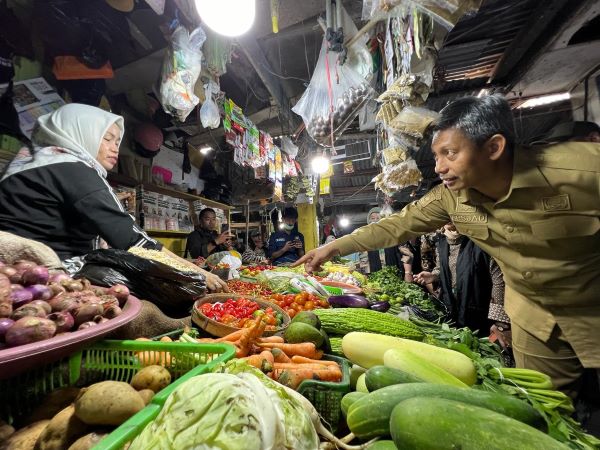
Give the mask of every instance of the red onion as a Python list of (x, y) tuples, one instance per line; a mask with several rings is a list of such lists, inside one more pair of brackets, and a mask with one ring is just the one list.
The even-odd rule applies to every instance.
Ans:
[(24, 286), (20, 284), (11, 284), (10, 287), (11, 291), (19, 290), (24, 289)]
[(89, 303), (82, 305), (78, 308), (73, 311), (73, 316), (75, 320), (75, 325), (78, 326), (83, 323), (93, 320), (94, 316), (101, 315), (104, 311), (101, 304), (95, 303)]
[(9, 297), (4, 299), (0, 299), (0, 318), (5, 318), (10, 317), (13, 311), (13, 307), (12, 302)]
[(105, 311), (112, 306), (114, 306), (118, 307), (119, 305), (117, 298), (111, 295), (103, 295), (99, 297), (99, 301), (102, 305)]
[(9, 279), (6, 275), (2, 274), (0, 274), (0, 299), (7, 297), (10, 293), (11, 289), (11, 283)]
[(5, 267), (0, 267), (0, 273), (8, 277), (11, 283), (19, 283), (21, 279), (21, 274), (18, 270), (13, 267), (9, 266), (3, 266)]
[(10, 297), (13, 303), (13, 308), (17, 308), (22, 306), (32, 301), (33, 299), (33, 294), (29, 291), (25, 289), (17, 290), (11, 292)]
[(105, 311), (104, 315), (106, 318), (111, 319), (120, 315), (122, 312), (121, 308), (117, 306), (111, 306)]
[(24, 271), (22, 278), (23, 284), (27, 286), (31, 285), (40, 284), (44, 285), (48, 282), (49, 276), (48, 268), (44, 266), (35, 266)]
[(106, 294), (110, 295), (114, 295), (119, 301), (121, 307), (127, 300), (130, 294), (128, 287), (122, 284), (116, 284), (107, 290)]
[(68, 291), (70, 292), (81, 291), (83, 290), (83, 286), (81, 282), (76, 280), (63, 280), (65, 281), (61, 281), (61, 285)]
[(49, 300), (53, 296), (50, 288), (45, 285), (41, 284), (35, 284), (27, 287), (25, 289), (31, 292), (34, 300), (45, 300), (43, 301)]
[(91, 327), (98, 325), (96, 323), (92, 321), (87, 321), (89, 322), (85, 322), (79, 325), (78, 330), (81, 330)]
[(49, 283), (60, 283), (67, 280), (70, 281), (71, 279), (69, 275), (63, 272), (54, 272), (56, 273), (51, 273), (49, 276)]
[(3, 341), (6, 333), (8, 330), (15, 322), (14, 320), (7, 318), (0, 318), (0, 341)]
[(48, 286), (52, 292), (52, 295), (53, 297), (65, 292), (66, 292), (66, 289), (64, 287), (57, 283), (50, 283), (50, 285)]
[(18, 308), (13, 311), (11, 318), (16, 321), (24, 317), (36, 317), (45, 318), (47, 314), (44, 308), (38, 305), (31, 304), (27, 304)]
[(10, 346), (16, 346), (44, 340), (53, 337), (56, 331), (56, 325), (50, 320), (44, 318), (34, 317), (25, 317), (18, 320), (10, 327), (6, 333), (5, 338), (6, 343)]
[(52, 311), (50, 304), (43, 300), (35, 300), (28, 304), (29, 305), (34, 305), (40, 307), (45, 311), (46, 315), (51, 313)]
[(56, 312), (61, 311), (66, 311), (72, 313), (83, 304), (81, 302), (78, 298), (66, 293), (53, 298), (48, 302), (52, 307), (52, 311)]
[(61, 312), (56, 312), (51, 314), (47, 316), (47, 319), (52, 320), (55, 324), (57, 328), (57, 333), (62, 333), (71, 330), (74, 326), (74, 318), (69, 312), (63, 311)]

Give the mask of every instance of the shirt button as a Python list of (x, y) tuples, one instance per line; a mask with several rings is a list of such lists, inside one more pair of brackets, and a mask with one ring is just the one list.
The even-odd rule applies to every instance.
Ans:
[(533, 272), (527, 271), (523, 273), (524, 280), (525, 279), (531, 279), (533, 276), (534, 275)]
[(506, 230), (508, 233), (513, 233), (515, 229), (513, 226), (508, 226), (507, 225)]

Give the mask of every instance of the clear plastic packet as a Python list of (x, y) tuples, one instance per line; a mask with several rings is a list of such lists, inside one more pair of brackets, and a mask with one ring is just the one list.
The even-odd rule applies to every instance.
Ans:
[(361, 109), (373, 94), (373, 90), (364, 79), (347, 64), (340, 64), (340, 54), (327, 50), (327, 41), (323, 40), (319, 59), (309, 85), (301, 98), (291, 110), (302, 117), (309, 135), (319, 144), (325, 146), (331, 146), (353, 120)]
[(414, 137), (421, 138), (431, 123), (438, 119), (439, 115), (438, 113), (425, 108), (409, 106), (404, 108), (400, 112), (389, 124), (389, 126), (394, 132), (407, 134)]
[(408, 186), (418, 186), (422, 179), (422, 175), (418, 168), (414, 159), (408, 159), (408, 160), (393, 164), (385, 167), (382, 173), (374, 178), (375, 188), (380, 190), (385, 194), (389, 196), (393, 195), (395, 192)]
[(203, 128), (210, 128), (214, 129), (219, 127), (221, 118), (220, 119), (219, 109), (213, 97), (213, 95), (218, 93), (220, 89), (217, 84), (210, 80), (205, 86), (205, 100), (200, 109), (200, 118)]
[(202, 57), (201, 49), (206, 37), (202, 28), (198, 27), (191, 33), (184, 27), (180, 25), (175, 30), (171, 36), (171, 41), (164, 58), (159, 90), (159, 99), (165, 111), (183, 122), (199, 102), (199, 98), (194, 93), (194, 86), (200, 74)]

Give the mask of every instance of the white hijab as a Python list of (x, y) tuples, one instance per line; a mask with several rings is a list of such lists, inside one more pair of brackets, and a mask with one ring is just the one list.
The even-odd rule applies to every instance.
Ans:
[(26, 148), (21, 149), (7, 169), (1, 181), (12, 175), (27, 170), (53, 164), (68, 162), (81, 162), (96, 170), (101, 177), (106, 178), (107, 172), (96, 159), (103, 138), (109, 127), (116, 123), (120, 129), (122, 137), (124, 130), (124, 121), (122, 117), (92, 106), (74, 103), (65, 105), (53, 112), (39, 117), (33, 132), (32, 138), (33, 150)]

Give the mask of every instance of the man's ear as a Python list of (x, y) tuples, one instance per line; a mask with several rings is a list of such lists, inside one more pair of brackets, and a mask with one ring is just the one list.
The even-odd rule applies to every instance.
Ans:
[(491, 161), (498, 161), (501, 157), (507, 153), (507, 143), (506, 139), (503, 135), (499, 134), (495, 134), (486, 141), (484, 147)]

